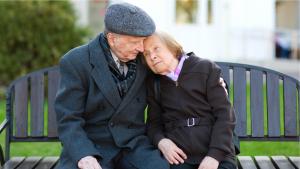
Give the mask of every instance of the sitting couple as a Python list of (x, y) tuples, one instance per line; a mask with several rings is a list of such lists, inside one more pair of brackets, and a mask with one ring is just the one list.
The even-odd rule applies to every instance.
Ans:
[[(71, 50), (62, 58), (60, 64), (61, 80), (55, 103), (55, 107), (57, 114), (59, 136), (63, 147), (59, 163), (56, 168), (61, 169), (114, 169), (209, 169), (236, 169), (235, 152), (233, 142), (233, 132), (235, 124), (235, 115), (226, 93), (220, 81), (220, 69), (215, 63), (198, 57), (191, 53), (185, 53), (180, 45), (170, 36), (161, 32), (155, 32), (155, 25), (151, 18), (141, 9), (128, 3), (110, 5), (105, 16), (105, 31), (88, 44)], [(147, 124), (144, 123), (144, 110), (148, 103), (148, 109)], [(150, 73), (145, 63), (154, 73)]]

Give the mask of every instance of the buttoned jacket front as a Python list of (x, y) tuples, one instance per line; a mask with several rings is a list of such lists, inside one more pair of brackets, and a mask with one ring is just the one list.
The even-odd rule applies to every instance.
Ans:
[[(184, 63), (178, 79), (176, 82), (165, 76), (160, 76), (160, 101), (155, 96), (154, 77), (149, 76), (147, 84), (148, 88), (148, 135), (156, 146), (162, 138), (168, 138), (174, 141), (188, 156), (187, 162), (195, 164), (199, 164), (205, 156), (210, 156), (220, 161), (225, 160), (234, 163), (234, 147), (232, 139), (233, 135), (233, 131), (235, 124), (235, 114), (233, 109), (223, 87), (219, 83), (221, 69), (214, 63), (208, 60), (197, 57), (191, 52), (189, 57)], [(170, 129), (166, 129), (166, 124), (181, 122), (189, 118), (199, 118), (202, 122), (198, 125), (190, 127), (187, 126), (194, 123), (188, 120), (185, 127), (174, 127)]]

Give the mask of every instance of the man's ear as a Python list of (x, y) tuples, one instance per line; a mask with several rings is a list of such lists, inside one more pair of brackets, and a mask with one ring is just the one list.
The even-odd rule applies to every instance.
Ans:
[(111, 33), (107, 33), (106, 37), (107, 37), (108, 44), (111, 46), (113, 46), (115, 42), (114, 38), (115, 38), (113, 34)]

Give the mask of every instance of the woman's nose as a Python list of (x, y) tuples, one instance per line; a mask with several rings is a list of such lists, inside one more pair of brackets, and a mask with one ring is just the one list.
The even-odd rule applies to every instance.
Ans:
[(157, 55), (153, 53), (152, 54), (151, 52), (150, 57), (152, 60), (156, 60), (157, 59)]

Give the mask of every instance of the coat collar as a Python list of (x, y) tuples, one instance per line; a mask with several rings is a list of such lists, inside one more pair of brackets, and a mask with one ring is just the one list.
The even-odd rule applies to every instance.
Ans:
[(103, 52), (101, 48), (99, 40), (99, 36), (96, 37), (96, 38), (89, 43), (90, 63), (92, 65), (92, 69), (91, 74), (97, 85), (105, 97), (117, 111), (118, 112), (123, 109), (136, 94), (144, 82), (147, 72), (146, 68), (141, 62), (141, 58), (137, 58), (137, 64), (136, 77), (134, 82), (127, 93), (123, 99), (123, 101), (119, 95), (118, 90), (116, 84), (113, 79)]
[[(134, 99), (136, 95), (144, 84), (146, 78), (147, 72), (146, 66), (142, 63), (141, 58), (138, 58), (137, 60), (137, 64), (136, 77), (134, 82), (125, 96), (122, 101), (116, 113), (117, 114), (124, 108), (129, 104), (130, 100)], [(145, 90), (147, 89), (143, 89), (141, 90)], [(140, 57), (142, 56), (137, 56)]]
[(90, 63), (92, 66), (92, 70), (91, 72), (92, 76), (96, 83), (99, 88), (108, 101), (112, 104), (115, 109), (117, 108), (121, 101), (121, 99), (119, 95), (117, 87), (114, 81), (108, 66), (108, 64), (106, 60), (103, 52), (101, 48), (99, 40), (99, 36), (96, 37), (96, 38), (89, 43)]

